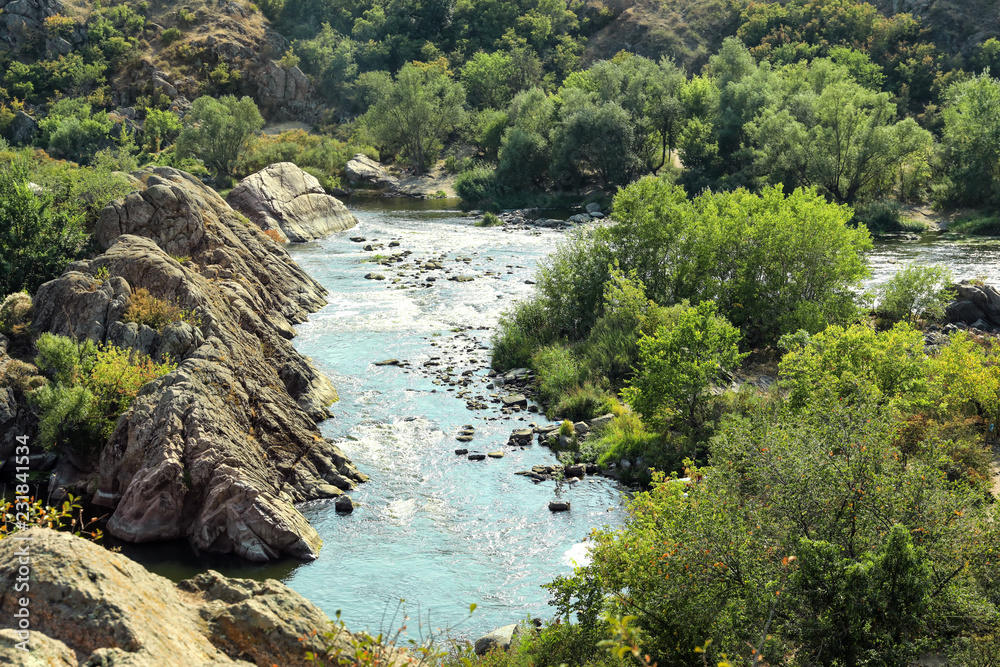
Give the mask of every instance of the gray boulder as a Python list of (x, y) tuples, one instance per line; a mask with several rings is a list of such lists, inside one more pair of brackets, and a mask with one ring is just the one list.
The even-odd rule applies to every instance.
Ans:
[(358, 153), (348, 162), (345, 168), (346, 175), (351, 183), (359, 184), (388, 189), (396, 189), (399, 185), (398, 180), (391, 176), (381, 165), (362, 153)]
[[(187, 665), (279, 665), (297, 667), (315, 664), (306, 660), (306, 651), (324, 653), (325, 633), (333, 631), (332, 643), (348, 659), (354, 654), (350, 633), (333, 627), (324, 612), (277, 580), (258, 581), (229, 578), (211, 570), (176, 585), (126, 557), (69, 534), (35, 527), (22, 535), (32, 541), (0, 540), (0, 583), (12, 591), (18, 575), (18, 549), (25, 544), (31, 544), (30, 652), (15, 649), (18, 596), (6, 594), (0, 602), (0, 664), (20, 666), (114, 665), (124, 667)], [(394, 654), (385, 664), (402, 664)]]
[(33, 118), (23, 111), (18, 111), (12, 121), (9, 127), (9, 131), (12, 142), (16, 145), (26, 145), (32, 143), (38, 133), (38, 125), (34, 118)]
[[(94, 503), (113, 508), (108, 531), (131, 542), (185, 538), (200, 550), (236, 554), (256, 562), (286, 555), (314, 559), (322, 541), (295, 507), (295, 503), (338, 496), (364, 479), (334, 443), (322, 437), (314, 422), (330, 416), (327, 407), (337, 394), (328, 379), (292, 347), (293, 326), (324, 304), (325, 290), (293, 263), (284, 248), (266, 240), (256, 227), (246, 225), (218, 195), (189, 175), (167, 167), (145, 174), (146, 189), (106, 206), (97, 222), (96, 237), (107, 250), (94, 259), (75, 263), (63, 277), (42, 286), (35, 300), (35, 329), (105, 340), (119, 319), (131, 286), (173, 303), (193, 314), (192, 322), (168, 324), (150, 350), (181, 362), (176, 370), (148, 384), (119, 422), (103, 450), (90, 482), (77, 487), (96, 488)], [(99, 283), (92, 275), (105, 268), (110, 277)], [(189, 258), (180, 264), (171, 254)], [(120, 326), (115, 335), (129, 336)]]
[(339, 200), (325, 192), (317, 179), (290, 162), (275, 163), (244, 179), (229, 193), (227, 200), (232, 207), (242, 213), (263, 230), (278, 230), (291, 242), (304, 242), (321, 238), (356, 225), (358, 221)]
[(519, 625), (512, 624), (495, 629), (475, 641), (474, 648), (476, 655), (481, 656), (498, 649), (505, 651), (509, 649), (515, 636), (519, 633)]

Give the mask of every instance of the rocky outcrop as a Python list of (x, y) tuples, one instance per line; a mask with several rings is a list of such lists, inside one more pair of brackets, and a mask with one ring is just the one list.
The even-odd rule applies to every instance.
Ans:
[(287, 67), (274, 60), (268, 60), (261, 68), (257, 76), (259, 96), (264, 106), (270, 108), (290, 109), (307, 105), (310, 101), (311, 86), (308, 78), (297, 66)]
[(245, 178), (228, 194), (227, 201), (232, 207), (246, 216), (263, 230), (276, 230), (291, 242), (304, 242), (314, 240), (356, 226), (357, 220), (339, 200), (325, 192), (317, 179), (289, 161), (271, 165), (260, 171)]
[(399, 181), (393, 177), (377, 162), (362, 153), (358, 153), (345, 165), (345, 172), (349, 181), (353, 184), (384, 189), (394, 189), (399, 187)]
[[(304, 667), (315, 663), (304, 660), (306, 651), (320, 652), (328, 642), (351, 656), (350, 633), (335, 629), (322, 611), (283, 584), (270, 579), (262, 582), (227, 578), (211, 570), (177, 585), (123, 556), (66, 533), (38, 528), (17, 535), (25, 540), (0, 539), (0, 584), (5, 592), (0, 601), (0, 663), (15, 666), (42, 665), (100, 665), (133, 666), (244, 665)], [(19, 564), (18, 550), (26, 546), (30, 558), (30, 620), (29, 653), (13, 647), (21, 638), (15, 632), (20, 595), (14, 593)], [(316, 633), (335, 632), (332, 642)]]
[(976, 283), (969, 281), (963, 281), (955, 286), (956, 298), (946, 307), (945, 316), (949, 322), (966, 324), (975, 328), (988, 331), (1000, 326), (1000, 291), (989, 285)]
[[(321, 436), (314, 423), (329, 416), (328, 406), (337, 396), (329, 381), (292, 347), (293, 326), (322, 305), (325, 290), (297, 267), (283, 248), (266, 237), (256, 226), (246, 224), (217, 194), (186, 173), (169, 168), (157, 168), (143, 175), (145, 189), (107, 206), (101, 214), (94, 233), (106, 251), (92, 260), (73, 263), (63, 276), (42, 286), (35, 298), (34, 329), (118, 343), (180, 362), (176, 370), (147, 385), (129, 410), (120, 419), (91, 476), (97, 488), (93, 502), (115, 508), (107, 528), (113, 535), (135, 542), (186, 537), (197, 549), (236, 554), (257, 562), (286, 555), (309, 559), (317, 555), (321, 539), (293, 505), (298, 502), (336, 497), (365, 479), (334, 444)], [(187, 322), (177, 322), (156, 333), (118, 322), (130, 292), (141, 288), (190, 312)]]

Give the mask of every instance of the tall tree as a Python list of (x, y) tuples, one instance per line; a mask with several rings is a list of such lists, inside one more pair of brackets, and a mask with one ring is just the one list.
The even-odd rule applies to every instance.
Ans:
[(417, 172), (423, 172), (436, 152), (442, 140), (465, 120), (466, 114), (464, 107), (465, 91), (461, 84), (453, 80), (443, 59), (433, 63), (409, 63), (400, 70), (384, 96), (376, 102), (364, 116), (365, 122), (382, 145), (392, 148), (400, 148), (410, 159)]
[(264, 120), (252, 99), (248, 97), (238, 98), (229, 95), (216, 99), (205, 95), (196, 99), (184, 120), (184, 127), (177, 141), (177, 153), (182, 156), (199, 156), (207, 168), (217, 176), (231, 177), (240, 156), (247, 148), (253, 137), (264, 127)]

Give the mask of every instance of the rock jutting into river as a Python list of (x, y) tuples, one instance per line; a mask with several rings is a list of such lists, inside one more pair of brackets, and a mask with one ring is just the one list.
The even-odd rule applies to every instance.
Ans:
[(236, 210), (245, 215), (263, 230), (276, 232), (290, 242), (302, 242), (311, 241), (356, 226), (358, 220), (338, 199), (326, 193), (316, 178), (290, 162), (273, 164), (243, 179), (227, 196), (227, 202)]
[[(341, 651), (345, 659), (351, 659), (360, 640), (333, 625), (321, 609), (276, 580), (255, 581), (229, 578), (211, 570), (176, 585), (126, 557), (75, 536), (49, 529), (35, 528), (0, 541), (0, 583), (5, 591), (15, 591), (23, 551), (30, 554), (30, 607), (22, 607), (16, 594), (3, 595), (0, 610), (5, 619), (15, 619), (20, 609), (30, 610), (29, 653), (14, 646), (24, 638), (14, 628), (0, 630), (0, 661), (3, 665), (74, 667), (78, 665), (169, 666), (219, 665), (305, 667), (316, 663), (306, 659), (307, 650), (324, 656), (329, 646)], [(402, 652), (393, 652), (386, 664), (403, 663)]]
[[(107, 528), (112, 535), (133, 542), (185, 538), (199, 550), (234, 554), (258, 562), (287, 555), (310, 560), (318, 555), (322, 541), (294, 503), (338, 496), (366, 479), (333, 443), (321, 436), (315, 423), (327, 418), (336, 393), (330, 381), (290, 344), (296, 325), (325, 303), (326, 290), (302, 271), (283, 248), (240, 219), (222, 198), (189, 174), (159, 166), (143, 174), (144, 189), (104, 208), (94, 233), (105, 252), (92, 260), (73, 263), (61, 277), (42, 286), (35, 298), (34, 330), (118, 343), (157, 357), (169, 353), (180, 364), (174, 371), (148, 384), (119, 422), (96, 462), (72, 456), (61, 462), (52, 484), (79, 493), (95, 488), (94, 503), (114, 508)], [(192, 313), (193, 323), (177, 322), (158, 332), (124, 331), (120, 320), (131, 291), (141, 288)]]

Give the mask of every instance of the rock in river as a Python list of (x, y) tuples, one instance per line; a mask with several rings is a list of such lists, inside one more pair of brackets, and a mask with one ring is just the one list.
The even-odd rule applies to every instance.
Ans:
[(327, 194), (315, 177), (289, 162), (282, 162), (273, 164), (243, 179), (227, 196), (227, 200), (232, 207), (242, 213), (263, 230), (277, 229), (291, 242), (304, 242), (314, 240), (355, 226), (358, 220), (337, 198)]

